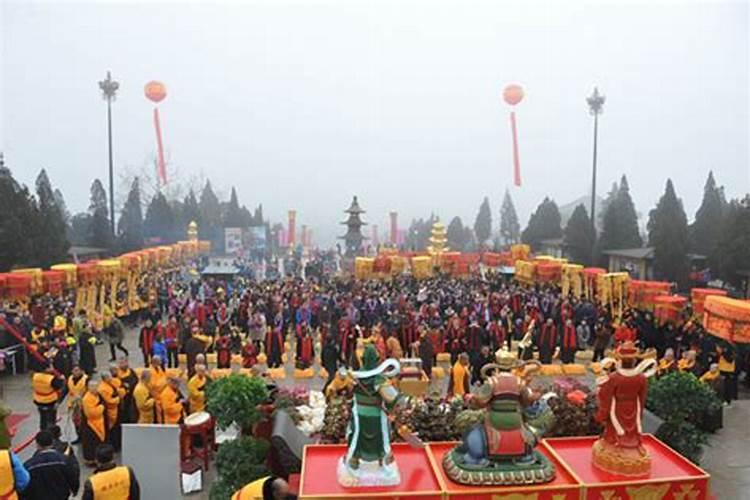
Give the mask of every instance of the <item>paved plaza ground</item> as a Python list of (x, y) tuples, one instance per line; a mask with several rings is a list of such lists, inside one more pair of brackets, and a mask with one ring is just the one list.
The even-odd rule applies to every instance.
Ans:
[[(740, 397), (744, 398), (724, 410), (724, 428), (711, 437), (701, 464), (711, 475), (711, 493), (719, 500), (731, 499), (750, 500), (750, 419), (750, 392), (741, 392)], [(38, 426), (38, 413), (31, 399), (31, 382), (28, 374), (14, 376), (8, 375), (0, 375), (0, 399), (16, 413), (28, 413), (32, 415), (19, 428), (14, 444), (34, 434)], [(140, 366), (141, 358), (140, 352), (137, 348), (137, 330), (129, 330), (126, 335), (125, 344), (126, 348), (131, 351), (130, 359), (134, 367)], [(287, 364), (287, 379), (279, 381), (279, 385), (305, 385), (314, 389), (322, 389), (323, 381), (318, 377), (306, 380), (296, 380), (291, 376), (292, 366)], [(108, 345), (104, 344), (96, 347), (98, 367), (102, 369), (108, 366), (109, 352)], [(210, 472), (205, 478), (205, 491), (184, 497), (196, 500), (208, 500), (211, 476)], [(447, 381), (443, 380), (433, 382), (433, 389), (445, 392)], [(33, 444), (21, 453), (22, 460), (26, 460), (34, 451)], [(62, 410), (58, 413), (61, 418), (60, 422), (65, 432), (67, 420)], [(82, 483), (92, 470), (82, 466)]]

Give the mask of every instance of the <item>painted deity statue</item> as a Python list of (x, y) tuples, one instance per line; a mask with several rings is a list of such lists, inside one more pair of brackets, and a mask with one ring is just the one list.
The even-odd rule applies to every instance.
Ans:
[[(520, 362), (504, 348), (496, 353), (496, 364), (485, 365), (481, 371), (484, 381), (480, 388), (472, 394), (471, 399), (478, 406), (486, 409), (483, 421), (475, 425), (466, 432), (461, 443), (444, 457), (443, 466), (448, 476), (455, 482), (473, 485), (510, 485), (544, 483), (555, 479), (554, 465), (542, 454), (534, 449), (543, 432), (555, 421), (545, 399), (540, 399), (529, 387), (531, 376), (541, 367), (537, 361)], [(533, 417), (536, 426), (529, 424)]]
[(362, 370), (350, 372), (355, 382), (352, 415), (347, 431), (348, 450), (345, 456), (340, 459), (337, 472), (337, 477), (340, 484), (347, 487), (368, 486), (386, 486), (400, 484), (400, 473), (391, 448), (390, 439), (390, 425), (388, 414), (398, 405), (405, 403), (406, 399), (388, 379), (400, 372), (400, 363), (394, 359), (389, 359), (379, 364), (379, 357), (375, 345), (367, 344), (362, 357)]
[(592, 448), (592, 461), (595, 466), (607, 472), (623, 475), (636, 476), (649, 474), (652, 459), (641, 443), (641, 420), (647, 394), (648, 378), (657, 372), (657, 362), (650, 351), (643, 354), (629, 340), (620, 345), (615, 352), (615, 359), (609, 358), (602, 361), (603, 369), (612, 371), (598, 379), (598, 396), (599, 408), (596, 418), (603, 426), (603, 432)]

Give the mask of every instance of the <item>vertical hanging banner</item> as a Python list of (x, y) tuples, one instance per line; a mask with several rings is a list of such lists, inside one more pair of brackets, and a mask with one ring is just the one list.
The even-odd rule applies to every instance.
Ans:
[[(159, 109), (155, 105), (153, 113), (153, 117), (157, 143), (157, 171), (160, 182), (164, 186), (167, 182), (166, 165), (165, 165), (162, 135), (160, 122)], [(144, 93), (147, 98), (156, 104), (162, 101), (166, 96), (166, 88), (164, 84), (158, 81), (150, 81), (145, 86)]]
[(517, 84), (508, 84), (503, 91), (503, 99), (508, 105), (512, 106), (510, 116), (511, 131), (512, 137), (513, 159), (513, 171), (514, 185), (521, 187), (521, 182), (520, 161), (517, 134), (515, 107), (524, 97), (524, 92), (521, 86)]

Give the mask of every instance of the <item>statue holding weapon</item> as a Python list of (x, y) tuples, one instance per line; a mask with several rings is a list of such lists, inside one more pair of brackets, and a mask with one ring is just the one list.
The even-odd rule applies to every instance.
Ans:
[[(352, 415), (347, 431), (348, 452), (338, 462), (337, 477), (340, 484), (347, 487), (376, 486), (391, 486), (399, 484), (401, 480), (399, 470), (391, 448), (389, 412), (393, 411), (397, 406), (406, 404), (408, 400), (388, 379), (400, 373), (400, 362), (394, 359), (389, 359), (379, 364), (379, 357), (374, 345), (367, 343), (363, 355), (362, 370), (350, 372), (355, 382)], [(411, 446), (423, 446), (420, 440), (406, 428), (401, 427), (398, 432)]]

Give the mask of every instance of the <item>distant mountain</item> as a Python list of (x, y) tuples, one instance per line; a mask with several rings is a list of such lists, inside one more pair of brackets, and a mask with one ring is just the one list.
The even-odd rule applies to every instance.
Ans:
[[(586, 209), (588, 215), (590, 216), (590, 208), (591, 198), (590, 194), (582, 196), (575, 200), (564, 205), (559, 205), (559, 210), (561, 217), (561, 223), (563, 228), (566, 227), (568, 219), (571, 217), (574, 210), (579, 204), (583, 204)], [(604, 203), (604, 199), (598, 196), (597, 195), (596, 203), (596, 207), (597, 229), (601, 229), (601, 217)]]

